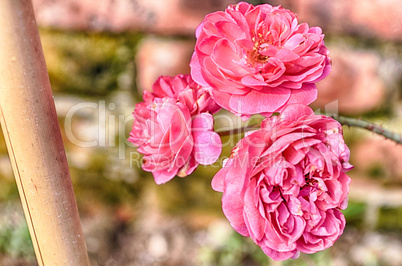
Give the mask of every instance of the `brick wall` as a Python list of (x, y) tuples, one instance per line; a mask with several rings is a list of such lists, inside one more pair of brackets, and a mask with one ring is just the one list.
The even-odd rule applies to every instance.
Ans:
[[(272, 0), (268, 2), (274, 5), (281, 5), (297, 13), (301, 22), (308, 22), (310, 26), (320, 26), (327, 36), (327, 44), (330, 49), (333, 62), (333, 71), (328, 78), (319, 84), (319, 98), (315, 105), (321, 108), (338, 99), (339, 109), (342, 113), (359, 114), (387, 109), (399, 99), (402, 76), (402, 52), (401, 48), (402, 34), (402, 0), (336, 0)], [(105, 0), (92, 1), (88, 0), (34, 0), (36, 14), (39, 25), (64, 30), (104, 31), (109, 32), (138, 31), (155, 34), (144, 38), (139, 50), (137, 59), (138, 81), (140, 89), (149, 89), (155, 79), (160, 75), (172, 75), (189, 71), (188, 64), (194, 44), (194, 34), (195, 28), (207, 13), (223, 9), (236, 0), (203, 1), (185, 0), (121, 0), (117, 1)], [(188, 40), (178, 39), (174, 36), (181, 36)], [(265, 1), (250, 1), (253, 3)]]

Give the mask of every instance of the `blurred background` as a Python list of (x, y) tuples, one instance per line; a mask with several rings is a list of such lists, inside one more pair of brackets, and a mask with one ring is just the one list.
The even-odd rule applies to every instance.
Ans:
[[(140, 101), (143, 90), (149, 90), (158, 76), (189, 73), (189, 62), (195, 43), (194, 30), (207, 13), (223, 9), (236, 1), (224, 0), (33, 0), (38, 24), (63, 136), (84, 232), (92, 265), (402, 265), (402, 146), (366, 131), (344, 126), (345, 139), (351, 150), (351, 162), (356, 168), (349, 173), (352, 178), (349, 206), (344, 212), (347, 222), (345, 232), (332, 248), (313, 255), (303, 255), (298, 259), (280, 263), (271, 261), (250, 239), (244, 238), (233, 231), (221, 211), (220, 194), (211, 189), (210, 182), (220, 163), (207, 167), (201, 166), (188, 178), (176, 178), (165, 185), (157, 186), (150, 174), (141, 170), (139, 153), (126, 141), (133, 121), (131, 114), (136, 103)], [(270, 1), (247, 1), (253, 4), (264, 3), (279, 4), (297, 13), (301, 22), (307, 22), (311, 26), (320, 26), (326, 35), (325, 40), (333, 61), (333, 70), (325, 80), (318, 83), (319, 98), (313, 105), (314, 109), (335, 112), (353, 117), (366, 119), (402, 134), (402, 2), (398, 0), (274, 0)], [(37, 265), (3, 137), (0, 134), (0, 265)], [(224, 137), (224, 156), (230, 154), (231, 146), (242, 136)], [(234, 117), (235, 124), (241, 123)]]

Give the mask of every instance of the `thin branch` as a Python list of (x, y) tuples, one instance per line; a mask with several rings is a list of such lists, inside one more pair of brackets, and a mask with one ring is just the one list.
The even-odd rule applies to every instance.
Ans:
[[(349, 126), (362, 128), (370, 131), (380, 135), (397, 143), (398, 144), (402, 144), (402, 138), (401, 134), (396, 133), (382, 127), (382, 126), (366, 121), (360, 119), (350, 118), (342, 116), (335, 114), (327, 115), (338, 121), (340, 124)], [(246, 126), (229, 130), (221, 131), (216, 132), (221, 136), (233, 135), (257, 129), (261, 125), (258, 123)]]
[(329, 116), (336, 120), (343, 125), (351, 126), (356, 127), (362, 128), (383, 136), (388, 139), (392, 140), (398, 144), (402, 144), (402, 137), (400, 134), (396, 133), (384, 128), (381, 126), (370, 122), (359, 119), (351, 118), (346, 117), (335, 114), (329, 114)]

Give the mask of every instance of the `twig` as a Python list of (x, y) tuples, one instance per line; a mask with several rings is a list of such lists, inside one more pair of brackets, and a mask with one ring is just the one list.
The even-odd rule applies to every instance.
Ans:
[(370, 122), (359, 119), (351, 118), (346, 117), (335, 114), (329, 114), (329, 116), (336, 120), (343, 125), (351, 126), (356, 127), (362, 128), (383, 136), (388, 139), (392, 140), (398, 144), (402, 144), (402, 137), (400, 134), (396, 133), (384, 128), (381, 126)]
[[(402, 136), (399, 134), (386, 129), (379, 125), (366, 121), (360, 119), (350, 118), (342, 116), (335, 114), (329, 114), (328, 116), (338, 121), (340, 124), (349, 126), (362, 128), (370, 131), (380, 135), (397, 143), (398, 144), (402, 144)], [(229, 130), (221, 131), (217, 131), (220, 137), (224, 136), (238, 134), (257, 129), (261, 125), (258, 123), (246, 126)]]

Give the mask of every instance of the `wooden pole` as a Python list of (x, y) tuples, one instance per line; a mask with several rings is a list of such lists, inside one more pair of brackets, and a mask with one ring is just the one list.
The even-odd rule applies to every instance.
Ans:
[(29, 229), (39, 265), (89, 265), (89, 261), (74, 194), (52, 94), (31, 0), (0, 0), (0, 120)]

